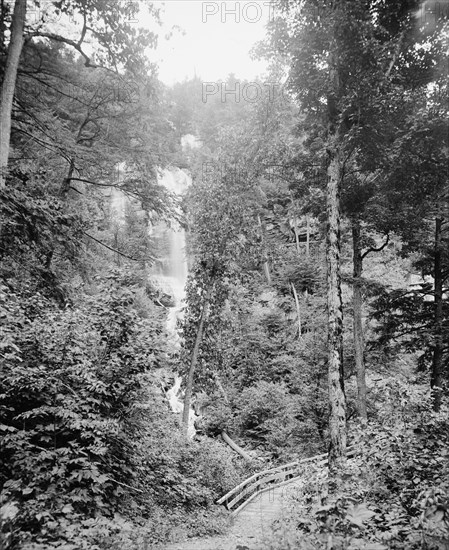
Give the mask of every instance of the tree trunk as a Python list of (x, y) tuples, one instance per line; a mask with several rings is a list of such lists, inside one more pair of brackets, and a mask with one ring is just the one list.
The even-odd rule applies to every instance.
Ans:
[(363, 262), (360, 238), (361, 234), (360, 221), (355, 218), (352, 222), (353, 260), (353, 327), (354, 349), (357, 385), (357, 405), (359, 416), (363, 421), (367, 421), (366, 388), (366, 384), (364, 354), (364, 341), (362, 321), (362, 297), (361, 278), (363, 267)]
[(296, 248), (298, 256), (299, 258), (301, 254), (300, 247), (299, 237), (297, 227), (296, 221), (297, 221), (295, 217), (294, 222), (294, 231), (296, 247)]
[(268, 285), (270, 285), (272, 284), (270, 270), (268, 260), (266, 259), (264, 263), (264, 273), (267, 280)]
[[(5, 7), (6, 3), (6, 0), (0, 0), (0, 55), (2, 56), (6, 52), (5, 39), (5, 19), (6, 11)], [(0, 67), (0, 75), (3, 79), (3, 67)]]
[(236, 452), (241, 456), (247, 460), (251, 460), (251, 457), (239, 446), (229, 437), (227, 433), (223, 430), (221, 434), (222, 439)]
[(182, 424), (183, 431), (187, 436), (188, 428), (190, 407), (192, 395), (194, 374), (198, 358), (199, 348), (203, 338), (204, 328), (204, 324), (207, 314), (212, 288), (211, 286), (207, 291), (204, 299), (194, 346), (192, 353), (190, 364), (183, 405)]
[(306, 257), (309, 258), (310, 254), (310, 219), (308, 213), (306, 216)]
[(69, 191), (71, 185), (71, 181), (75, 168), (75, 164), (74, 157), (70, 159), (69, 169), (67, 175), (64, 179), (60, 189), (60, 196), (65, 199), (66, 198)]
[(260, 216), (259, 214), (258, 217), (258, 223), (260, 228), (263, 250), (264, 261), (263, 266), (264, 273), (267, 280), (267, 283), (271, 286), (272, 283), (271, 278), (269, 262), (267, 253), (266, 252), (265, 242), (264, 229)]
[(115, 231), (114, 236), (114, 247), (116, 251), (116, 262), (118, 267), (121, 267), (121, 256), (119, 252), (119, 247), (118, 236), (119, 230), (118, 227)]
[(20, 57), (24, 41), (24, 30), (26, 15), (26, 8), (27, 0), (16, 0), (13, 15), (11, 29), (11, 34), (5, 68), (4, 76), (1, 87), (0, 98), (0, 189), (5, 186), (10, 144), (11, 124), (12, 111), (16, 80)]
[(434, 264), (434, 306), (435, 310), (434, 317), (434, 324), (435, 328), (434, 337), (434, 343), (431, 378), (431, 387), (433, 391), (433, 407), (435, 411), (439, 410), (441, 405), (443, 374), (443, 286), (442, 263), (442, 224), (443, 220), (440, 218), (436, 218), (435, 223), (435, 241)]
[(338, 151), (333, 151), (328, 169), (327, 192), (327, 220), (326, 243), (327, 293), (328, 327), (328, 384), (330, 409), (329, 428), (330, 434), (329, 469), (331, 476), (339, 467), (344, 465), (346, 460), (346, 405), (344, 389), (343, 372), (343, 317), (340, 268), (340, 203), (341, 163)]
[(298, 297), (296, 289), (293, 283), (291, 283), (292, 290), (295, 301), (297, 313), (298, 331), (298, 339), (301, 340), (302, 334), (301, 318), (300, 311), (300, 306)]

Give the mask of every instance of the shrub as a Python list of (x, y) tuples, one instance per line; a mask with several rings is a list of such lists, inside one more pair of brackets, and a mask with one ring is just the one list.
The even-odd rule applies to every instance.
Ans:
[(275, 527), (265, 546), (273, 550), (308, 550), (312, 548), (327, 549), (330, 543), (335, 550), (446, 550), (449, 537), (449, 413), (446, 405), (438, 415), (431, 410), (430, 392), (427, 388), (397, 381), (385, 381), (384, 395), (385, 407), (379, 411), (379, 419), (356, 433), (355, 444), (360, 452), (348, 465), (334, 494), (327, 495), (327, 483), (317, 484), (317, 473), (307, 471), (303, 488), (290, 497), (290, 511)]

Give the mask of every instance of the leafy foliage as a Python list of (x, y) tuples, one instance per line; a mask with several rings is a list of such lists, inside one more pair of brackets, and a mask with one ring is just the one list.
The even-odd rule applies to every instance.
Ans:
[(311, 471), (303, 487), (290, 495), (291, 512), (273, 531), (270, 548), (326, 548), (331, 539), (334, 548), (375, 550), (420, 548), (445, 549), (449, 532), (447, 454), (449, 450), (447, 409), (438, 414), (433, 413), (429, 390), (420, 385), (412, 385), (392, 378), (383, 380), (378, 387), (378, 421), (356, 435), (357, 454), (342, 474), (337, 492), (331, 496), (326, 493), (327, 482)]

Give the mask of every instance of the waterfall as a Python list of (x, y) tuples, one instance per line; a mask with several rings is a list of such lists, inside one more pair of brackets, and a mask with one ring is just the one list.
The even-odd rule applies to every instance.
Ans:
[[(156, 242), (160, 249), (160, 255), (151, 276), (151, 281), (158, 289), (172, 298), (173, 307), (169, 307), (167, 322), (167, 330), (171, 336), (174, 347), (179, 347), (179, 339), (176, 329), (177, 321), (180, 317), (182, 310), (188, 271), (186, 253), (186, 239), (184, 229), (177, 223), (168, 224), (164, 222), (150, 228), (150, 234)], [(159, 183), (172, 193), (180, 197), (185, 193), (191, 182), (190, 176), (178, 168), (171, 168), (163, 171)], [(175, 375), (174, 384), (166, 393), (172, 411), (181, 418), (183, 407), (182, 393), (180, 389), (182, 381), (181, 376)], [(196, 432), (194, 423), (196, 416), (192, 408), (189, 414), (189, 425), (188, 436), (193, 437)]]
[[(167, 329), (177, 343), (176, 322), (181, 310), (185, 292), (185, 286), (187, 279), (186, 239), (184, 229), (176, 222), (169, 223), (163, 222), (150, 228), (150, 233), (159, 248), (159, 256), (151, 276), (152, 283), (160, 290), (171, 297), (174, 306), (170, 308), (167, 324)], [(191, 182), (190, 177), (180, 169), (163, 170), (159, 183), (171, 192), (178, 196), (183, 196)]]
[[(177, 320), (181, 318), (188, 272), (186, 253), (186, 241), (185, 230), (175, 220), (170, 223), (164, 222), (153, 224), (149, 222), (148, 233), (156, 246), (158, 258), (149, 275), (150, 282), (158, 291), (165, 295), (164, 305), (169, 304), (166, 329), (172, 340), (173, 348), (179, 348), (180, 344), (178, 334), (176, 330)], [(191, 183), (191, 177), (184, 171), (176, 167), (160, 171), (159, 184), (163, 186), (174, 195), (180, 198), (184, 194)], [(108, 191), (112, 215), (115, 223), (120, 227), (125, 226), (125, 212), (130, 200), (119, 188), (112, 186)], [(172, 410), (181, 419), (183, 407), (183, 394), (181, 390), (182, 378), (175, 373), (173, 386), (166, 392), (166, 396)], [(181, 144), (187, 158), (190, 151), (200, 146), (200, 142), (192, 135), (182, 136)], [(189, 428), (188, 433), (191, 438), (195, 435), (194, 421), (197, 416), (191, 407), (189, 414)], [(126, 171), (125, 162), (116, 166), (117, 174), (117, 181), (121, 181)]]
[[(160, 298), (168, 310), (166, 329), (171, 338), (173, 349), (180, 348), (179, 336), (176, 329), (177, 321), (181, 318), (188, 272), (186, 253), (186, 238), (185, 231), (177, 221), (167, 222), (163, 221), (155, 224), (149, 223), (148, 232), (156, 248), (157, 260), (151, 270), (149, 278), (152, 285), (166, 299)], [(162, 171), (159, 178), (159, 184), (163, 186), (175, 196), (182, 197), (191, 183), (191, 179), (189, 175), (179, 168), (170, 168)], [(126, 207), (131, 201), (119, 188), (112, 187), (108, 190), (111, 212), (115, 223), (119, 227), (124, 227)], [(182, 378), (175, 372), (173, 386), (165, 393), (172, 411), (179, 416), (181, 422), (183, 406), (183, 394), (181, 390)], [(189, 423), (188, 436), (193, 437), (196, 433), (194, 422), (197, 417), (192, 407), (189, 413)]]

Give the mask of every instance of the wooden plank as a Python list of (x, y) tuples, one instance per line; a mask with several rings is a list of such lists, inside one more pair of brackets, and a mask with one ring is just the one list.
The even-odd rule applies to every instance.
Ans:
[[(249, 499), (242, 503), (236, 510), (232, 511), (232, 516), (236, 515), (251, 502), (255, 498), (271, 490), (280, 488), (284, 486), (297, 483), (298, 481), (302, 479), (302, 473), (290, 479), (274, 485), (267, 487), (261, 489), (251, 495)], [(315, 465), (319, 466), (323, 466), (327, 465), (329, 459), (325, 458), (324, 460), (321, 460)], [(348, 456), (354, 456), (356, 453), (356, 449), (351, 447), (348, 451)], [(327, 455), (319, 455), (316, 457), (311, 458), (327, 457)]]
[(264, 472), (259, 472), (248, 478), (231, 490), (222, 497), (216, 501), (217, 504), (221, 504), (230, 497), (236, 492), (243, 488), (249, 483), (254, 480), (259, 478), (263, 473)]
[(274, 481), (278, 479), (280, 480), (284, 480), (289, 474), (289, 472), (278, 472), (280, 473), (275, 473), (264, 477), (262, 481), (265, 483), (270, 483), (268, 482)]
[[(279, 480), (279, 482), (284, 481), (287, 475), (294, 475), (294, 470), (290, 471), (284, 472), (277, 472), (259, 479), (257, 480), (249, 486), (246, 487), (241, 490), (236, 497), (226, 504), (226, 506), (229, 510), (233, 508), (234, 505), (238, 503), (242, 500), (248, 495), (252, 498), (254, 494), (260, 493), (261, 489), (257, 489), (262, 485), (264, 485), (273, 481)], [(271, 486), (278, 486), (278, 483), (274, 484)]]
[[(262, 485), (264, 485), (273, 481), (279, 480), (284, 481), (286, 474), (283, 472), (279, 472), (279, 473), (259, 479), (250, 486), (247, 487), (238, 494), (234, 499), (227, 503), (226, 507), (230, 510), (233, 506), (241, 501), (245, 496), (250, 495), (250, 497), (261, 492), (264, 489), (257, 489)], [(276, 487), (280, 484), (277, 483), (272, 485), (272, 487)]]
[[(306, 458), (257, 473), (242, 482), (222, 497), (216, 501), (219, 505), (226, 502), (226, 506), (229, 510), (236, 504), (243, 500), (247, 495), (251, 496), (236, 509), (239, 510), (257, 495), (272, 487), (257, 490), (262, 485), (278, 480), (280, 482), (271, 486), (278, 486), (287, 482), (286, 478), (289, 476), (299, 477), (300, 466), (314, 461), (316, 466), (325, 466), (328, 462), (328, 454), (321, 454), (315, 456)], [(349, 447), (347, 453), (348, 457), (354, 455), (357, 450), (353, 447)], [(234, 499), (228, 500), (235, 495)]]
[(242, 490), (234, 499), (227, 504), (227, 508), (230, 509), (237, 503), (241, 501), (242, 499), (248, 495), (252, 496), (253, 494), (258, 492), (258, 487), (266, 483), (266, 478), (264, 478), (256, 481), (251, 485)]
[(261, 494), (261, 492), (257, 492), (253, 494), (252, 494), (249, 499), (242, 503), (236, 510), (232, 511), (232, 514), (230, 514), (234, 517), (235, 516), (244, 508), (256, 497), (260, 494)]
[(240, 493), (232, 500), (227, 504), (227, 507), (230, 511), (233, 507), (233, 506), (242, 500), (247, 496), (250, 495), (250, 496), (255, 493), (257, 493), (257, 489), (258, 485), (253, 486), (249, 487)]

